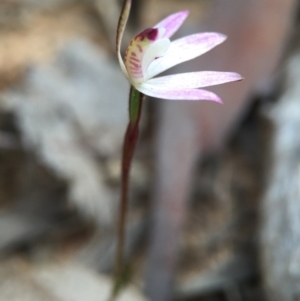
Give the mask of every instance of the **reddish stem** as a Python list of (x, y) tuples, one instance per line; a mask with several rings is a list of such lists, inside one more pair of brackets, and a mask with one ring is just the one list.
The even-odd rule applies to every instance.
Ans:
[(128, 196), (130, 173), (131, 164), (135, 149), (139, 134), (139, 124), (144, 96), (143, 94), (138, 92), (135, 88), (131, 87), (130, 94), (129, 112), (130, 120), (125, 134), (123, 147), (122, 158), (121, 183), (121, 190), (120, 203), (118, 223), (118, 232), (117, 236), (118, 240), (117, 244), (116, 263), (116, 270), (114, 288), (114, 296), (117, 295), (122, 285), (124, 273), (125, 272), (124, 265), (124, 259), (125, 231), (126, 221), (128, 202)]
[(123, 151), (122, 158), (122, 163), (121, 186), (121, 195), (119, 212), (118, 231), (118, 237), (117, 260), (116, 259), (117, 274), (122, 273), (124, 262), (124, 254), (125, 233), (126, 217), (128, 202), (128, 197), (129, 183), (131, 163), (135, 148), (138, 139), (139, 131), (138, 124), (133, 124), (130, 122), (127, 127), (126, 133), (124, 139)]

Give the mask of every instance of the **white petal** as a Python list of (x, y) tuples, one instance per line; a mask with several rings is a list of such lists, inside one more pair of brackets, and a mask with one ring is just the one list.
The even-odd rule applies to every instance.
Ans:
[(205, 100), (212, 101), (220, 103), (222, 103), (222, 101), (217, 95), (212, 92), (206, 90), (196, 89), (174, 89), (170, 90), (163, 87), (159, 87), (147, 83), (143, 83), (143, 84), (135, 87), (136, 89), (144, 94), (152, 97), (173, 100)]
[(154, 60), (159, 58), (165, 55), (165, 54), (169, 48), (171, 43), (169, 39), (165, 38), (164, 39), (160, 39), (152, 43), (147, 49), (142, 59), (142, 71), (145, 79), (147, 79), (147, 70), (149, 66)]
[(191, 35), (174, 41), (173, 41), (170, 46), (165, 56), (158, 59), (151, 63), (147, 71), (148, 78), (151, 78), (164, 71), (176, 65), (186, 61), (190, 60), (199, 56), (210, 50), (225, 40), (227, 36), (217, 33), (203, 33)]
[(156, 85), (154, 86), (160, 87), (162, 86), (167, 89), (195, 88), (199, 88), (217, 85), (229, 82), (238, 81), (243, 79), (239, 74), (231, 72), (224, 72), (204, 71), (199, 72), (194, 72), (178, 74), (161, 77), (151, 79), (147, 80), (147, 84)]

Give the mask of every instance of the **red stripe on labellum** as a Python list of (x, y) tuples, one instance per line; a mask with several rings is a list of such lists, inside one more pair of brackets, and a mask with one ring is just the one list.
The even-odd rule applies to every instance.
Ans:
[(134, 62), (138, 62), (139, 64), (140, 60), (136, 58), (131, 56), (129, 59), (130, 61)]
[(131, 72), (141, 73), (141, 70), (139, 69), (135, 69), (129, 68), (129, 70), (133, 71)]
[(143, 51), (142, 47), (139, 45), (137, 45), (139, 52), (142, 53)]
[(136, 57), (137, 56), (135, 52), (133, 52), (130, 54), (134, 57)]
[(138, 77), (143, 77), (143, 74), (141, 73), (136, 72), (132, 72), (131, 75), (131, 76)]
[(140, 68), (134, 68), (130, 67), (130, 70), (138, 72), (141, 72)]
[(140, 65), (136, 63), (129, 61), (130, 65), (136, 68), (140, 68)]
[(128, 52), (128, 47), (125, 52), (125, 62), (127, 60), (128, 54), (129, 50)]
[(129, 68), (132, 74), (138, 75), (142, 75), (142, 74), (141, 70), (133, 70), (130, 68)]
[(141, 68), (135, 68), (131, 66), (129, 66), (129, 69), (133, 71), (140, 72), (141, 72)]

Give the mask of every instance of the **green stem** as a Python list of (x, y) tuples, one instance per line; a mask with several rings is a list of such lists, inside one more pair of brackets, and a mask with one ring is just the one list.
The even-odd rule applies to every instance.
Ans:
[(116, 263), (115, 281), (114, 283), (113, 294), (114, 298), (116, 297), (124, 284), (124, 278), (126, 271), (125, 272), (124, 259), (125, 233), (126, 219), (128, 203), (128, 195), (130, 172), (131, 164), (139, 134), (139, 123), (141, 116), (142, 105), (144, 97), (144, 95), (138, 91), (132, 86), (130, 91), (129, 106), (129, 116), (130, 120), (125, 134), (123, 147), (122, 160), (121, 181), (121, 185), (120, 206), (119, 210), (117, 242)]

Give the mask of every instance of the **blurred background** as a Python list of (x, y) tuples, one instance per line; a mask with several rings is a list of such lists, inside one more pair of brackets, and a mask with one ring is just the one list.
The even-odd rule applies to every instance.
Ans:
[[(129, 214), (127, 226), (126, 258), (130, 266), (130, 284), (119, 300), (189, 301), (300, 301), (300, 58), (298, 0), (135, 0), (122, 46), (124, 51), (131, 38), (145, 28), (152, 26), (169, 14), (186, 9), (190, 10), (190, 16), (174, 38), (202, 31), (217, 31), (227, 35), (229, 40), (204, 56), (171, 70), (177, 72), (205, 70), (234, 71), (244, 75), (245, 81), (212, 88), (224, 100), (224, 106), (207, 102), (191, 103), (146, 99), (142, 119), (141, 134), (132, 167)], [(0, 301), (82, 301), (107, 300), (111, 285), (116, 244), (116, 218), (118, 209), (120, 162), (123, 137), (127, 122), (127, 106), (129, 86), (116, 61), (115, 34), (122, 1), (114, 0), (0, 0)]]

